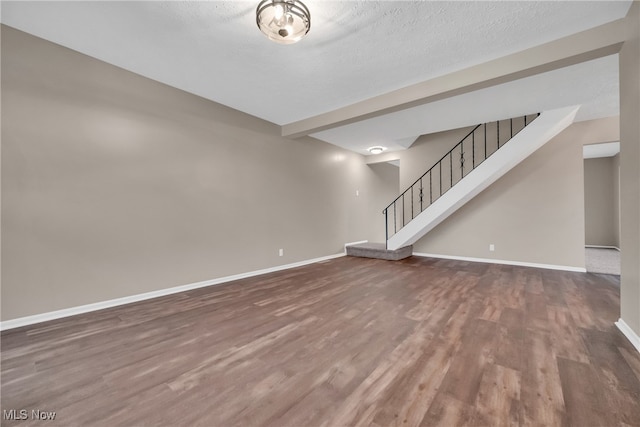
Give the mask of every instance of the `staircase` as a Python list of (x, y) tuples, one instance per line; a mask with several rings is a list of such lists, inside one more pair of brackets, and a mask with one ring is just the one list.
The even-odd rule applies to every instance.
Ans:
[(413, 251), (412, 245), (406, 246), (393, 250), (387, 249), (386, 244), (382, 243), (365, 242), (346, 246), (346, 254), (349, 256), (389, 260), (395, 261), (407, 258), (411, 256)]
[[(386, 252), (399, 252), (406, 254), (409, 247), (458, 209), (546, 143), (572, 123), (579, 107), (568, 107), (531, 115), (478, 125), (448, 152), (383, 210), (385, 218), (386, 244), (373, 244), (374, 249), (366, 253), (368, 257), (390, 259)], [(347, 254), (357, 256), (357, 250), (350, 253), (347, 247)]]

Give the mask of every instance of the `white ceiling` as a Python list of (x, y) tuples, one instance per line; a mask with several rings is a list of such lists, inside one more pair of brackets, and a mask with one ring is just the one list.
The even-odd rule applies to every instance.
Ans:
[(576, 121), (619, 115), (618, 54), (606, 57), (461, 95), (434, 102), (313, 134), (317, 138), (365, 154), (368, 147), (379, 145), (387, 147), (390, 151), (404, 149), (411, 145), (420, 135), (458, 128), (500, 119), (504, 119), (572, 105), (582, 105), (576, 116)]
[[(402, 1), (334, 1), (304, 0), (313, 15), (310, 34), (298, 44), (285, 46), (272, 43), (258, 31), (255, 22), (256, 1), (163, 2), (83, 2), (2, 2), (1, 19), (3, 23), (137, 73), (281, 125), (306, 118), (553, 40), (624, 17), (630, 7), (631, 1), (518, 1), (514, 2)], [(556, 71), (319, 133), (316, 137), (358, 152), (372, 145), (384, 145), (392, 149), (400, 149), (411, 144), (420, 134), (567, 105), (583, 104), (579, 119), (618, 115), (617, 58), (610, 57)], [(481, 111), (468, 106), (483, 105)]]

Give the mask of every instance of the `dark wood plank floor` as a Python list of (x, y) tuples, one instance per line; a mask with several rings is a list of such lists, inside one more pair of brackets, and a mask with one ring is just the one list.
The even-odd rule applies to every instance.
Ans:
[(425, 426), (436, 425), (503, 426), (640, 426), (640, 355), (613, 325), (619, 316), (619, 282), (617, 277), (412, 257), (400, 262), (345, 257), (309, 266), (1, 333), (1, 409), (56, 411), (55, 421), (2, 421), (2, 425), (119, 426), (147, 425), (180, 426)]

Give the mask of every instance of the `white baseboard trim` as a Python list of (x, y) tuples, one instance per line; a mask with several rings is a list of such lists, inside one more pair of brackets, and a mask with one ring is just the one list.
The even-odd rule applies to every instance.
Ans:
[(60, 310), (13, 319), (0, 322), (0, 331), (7, 330), (71, 316), (95, 311), (150, 299), (191, 290), (211, 286), (279, 271), (294, 268), (345, 256), (345, 252), (336, 254), (268, 268), (209, 280), (140, 294), (94, 303), (69, 308)]
[(576, 267), (570, 266), (554, 265), (534, 263), (514, 261), (468, 257), (456, 256), (434, 254), (414, 252), (413, 255), (415, 256), (436, 258), (475, 262), (499, 264), (504, 265), (508, 265), (528, 267), (575, 272), (579, 272), (586, 273), (586, 268)]
[(344, 248), (345, 254), (347, 246), (351, 246), (359, 244), (368, 243), (368, 240), (361, 240), (363, 241), (359, 241), (353, 242), (345, 243)]
[(615, 324), (636, 349), (640, 353), (640, 338), (621, 317)]
[(606, 249), (614, 249), (620, 252), (620, 248), (619, 248), (615, 246), (610, 246), (592, 245), (585, 245), (586, 248)]

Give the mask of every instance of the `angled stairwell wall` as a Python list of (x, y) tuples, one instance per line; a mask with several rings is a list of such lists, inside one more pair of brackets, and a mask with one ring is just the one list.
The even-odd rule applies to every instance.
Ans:
[[(582, 148), (583, 144), (615, 140), (619, 134), (617, 116), (574, 123), (437, 226), (413, 245), (415, 253), (461, 258), (467, 258), (549, 265), (574, 269), (584, 268), (584, 188)], [(489, 251), (489, 244), (494, 244), (495, 251)]]
[(388, 249), (394, 249), (408, 245), (413, 244), (462, 206), (543, 145), (572, 123), (578, 107), (572, 107), (557, 110), (547, 111), (526, 127), (511, 140), (477, 167), (441, 196), (427, 209), (410, 221), (396, 233), (391, 236), (387, 243)]

